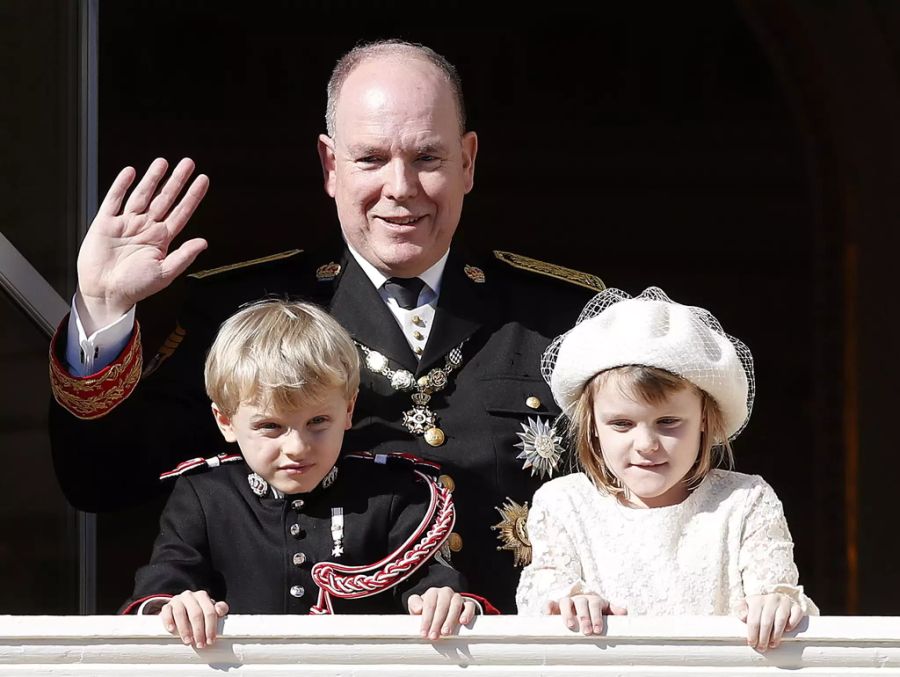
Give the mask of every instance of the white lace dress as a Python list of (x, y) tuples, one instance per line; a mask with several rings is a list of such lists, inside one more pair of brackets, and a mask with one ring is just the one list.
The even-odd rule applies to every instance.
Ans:
[(676, 506), (648, 509), (627, 508), (610, 495), (600, 492), (582, 472), (550, 480), (536, 492), (528, 518), (528, 533), (533, 549), (532, 563), (523, 570), (517, 592), (519, 614), (540, 615), (546, 602), (568, 595), (593, 592), (635, 615), (728, 615), (746, 595), (782, 592), (799, 602), (807, 615), (819, 615), (816, 605), (804, 594), (793, 559), (793, 544), (780, 501), (762, 477), (714, 469), (688, 498)]

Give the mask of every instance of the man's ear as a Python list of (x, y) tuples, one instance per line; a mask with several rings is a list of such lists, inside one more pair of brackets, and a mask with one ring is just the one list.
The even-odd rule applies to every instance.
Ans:
[(218, 427), (226, 441), (230, 443), (236, 442), (236, 436), (233, 429), (231, 418), (222, 412), (215, 403), (211, 403), (211, 407), (214, 418)]
[(469, 193), (474, 186), (475, 163), (478, 147), (478, 140), (475, 131), (470, 131), (462, 136), (462, 165), (464, 173), (464, 179), (465, 193)]
[(346, 416), (345, 426), (344, 430), (349, 430), (352, 426), (352, 418), (356, 403), (358, 395), (358, 389), (357, 391), (348, 402)]
[(325, 134), (320, 134), (318, 138), (317, 148), (323, 173), (324, 183), (324, 187), (329, 196), (334, 198), (336, 193), (336, 161), (334, 145), (334, 139)]

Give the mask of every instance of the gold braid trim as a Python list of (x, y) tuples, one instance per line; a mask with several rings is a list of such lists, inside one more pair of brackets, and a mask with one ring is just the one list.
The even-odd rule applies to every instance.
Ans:
[(214, 275), (234, 270), (288, 258), (304, 251), (301, 249), (294, 249), (272, 255), (209, 269), (190, 274), (188, 277), (196, 279), (202, 279)]
[(60, 359), (57, 353), (58, 338), (64, 331), (66, 319), (52, 340), (50, 351), (50, 374), (51, 388), (55, 399), (60, 405), (79, 419), (90, 420), (104, 416), (126, 399), (133, 391), (141, 376), (143, 360), (142, 355), (139, 324), (136, 322), (133, 336), (117, 360), (95, 374), (84, 377), (72, 376)]
[(512, 267), (533, 272), (569, 282), (581, 286), (599, 293), (606, 288), (605, 283), (597, 276), (561, 266), (545, 262), (525, 256), (505, 251), (494, 250), (495, 257)]

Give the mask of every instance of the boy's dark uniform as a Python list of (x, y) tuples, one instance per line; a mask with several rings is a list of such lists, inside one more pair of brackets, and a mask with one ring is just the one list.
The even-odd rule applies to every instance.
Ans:
[[(316, 605), (319, 590), (311, 575), (315, 564), (325, 561), (351, 566), (372, 565), (400, 548), (421, 523), (430, 499), (426, 482), (398, 461), (385, 466), (364, 458), (342, 458), (334, 482), (305, 494), (277, 497), (270, 489), (261, 498), (251, 490), (247, 477), (252, 471), (241, 461), (179, 477), (160, 519), (160, 530), (150, 563), (137, 571), (133, 596), (123, 609), (133, 613), (144, 599), (159, 595), (176, 595), (186, 590), (206, 590), (214, 600), (226, 600), (231, 614), (306, 614)], [(399, 584), (376, 594), (355, 599), (332, 599), (334, 613), (380, 614), (406, 613), (409, 595), (424, 593), (428, 588), (448, 586), (464, 593), (468, 586), (461, 573), (432, 557)], [(341, 554), (334, 555), (333, 508), (342, 508)]]
[[(68, 499), (82, 510), (101, 511), (139, 502), (162, 491), (157, 475), (206, 448), (215, 454), (222, 446), (203, 386), (203, 361), (219, 325), (243, 303), (269, 295), (309, 300), (328, 308), (358, 343), (387, 357), (390, 370), (408, 369), (417, 379), (446, 365), (447, 355), (461, 344), (462, 364), (447, 375), (445, 388), (432, 394), (428, 405), (446, 439), (435, 447), (403, 426), (404, 413), (414, 409), (410, 391), (398, 390), (389, 377), (362, 366), (360, 391), (352, 429), (345, 437), (344, 449), (411, 453), (442, 465), (445, 485), (452, 487), (458, 522), (449, 542), (453, 564), (469, 577), (470, 591), (487, 596), (504, 613), (515, 613), (514, 596), (519, 567), (531, 558), (524, 526), (527, 504), (544, 477), (523, 466), (520, 434), (538, 421), (552, 423), (560, 412), (539, 372), (541, 354), (553, 338), (572, 326), (585, 302), (603, 286), (597, 277), (499, 251), (475, 258), (452, 248), (444, 271), (435, 316), (421, 360), (417, 360), (396, 321), (367, 276), (345, 248), (336, 247), (331, 254), (292, 253), (189, 280), (188, 302), (178, 319), (179, 324), (140, 380), (139, 345), (126, 348), (120, 361), (87, 380), (68, 377), (64, 365), (65, 323), (52, 348), (55, 397), (70, 411), (54, 404), (51, 413), (51, 436), (56, 473)], [(558, 465), (562, 472), (568, 460), (563, 456)], [(122, 402), (130, 387), (135, 391)]]

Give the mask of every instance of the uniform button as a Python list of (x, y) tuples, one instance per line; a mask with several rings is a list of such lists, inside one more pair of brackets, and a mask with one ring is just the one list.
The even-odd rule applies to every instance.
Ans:
[(424, 337), (424, 335), (420, 332), (416, 330), (417, 331), (413, 331), (413, 336), (416, 340), (420, 340), (421, 341)]
[(411, 319), (412, 323), (418, 326), (424, 326), (424, 323), (420, 316), (416, 315), (413, 315)]
[(453, 532), (450, 536), (448, 540), (449, 547), (452, 552), (461, 552), (463, 545), (463, 540), (460, 534)]
[(439, 477), (439, 481), (449, 492), (453, 492), (455, 488), (455, 483), (453, 479), (448, 475), (442, 475)]
[(291, 504), (292, 509), (299, 512), (304, 508), (305, 502), (303, 499), (294, 499)]
[(535, 396), (531, 396), (526, 399), (526, 406), (532, 409), (537, 409), (541, 407), (541, 402), (539, 398)]
[(307, 558), (304, 553), (295, 553), (292, 558), (292, 561), (295, 566), (302, 566), (306, 562)]
[(414, 350), (414, 351), (417, 355), (421, 355), (423, 353), (423, 349), (421, 347), (417, 346)]
[(296, 538), (299, 537), (301, 532), (301, 528), (299, 524), (292, 524), (290, 527), (290, 534)]
[(298, 598), (302, 598), (305, 592), (304, 587), (297, 585), (290, 587), (290, 593), (293, 597)]

